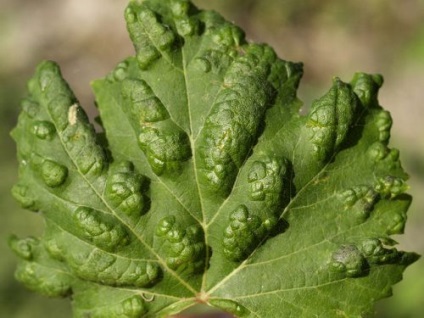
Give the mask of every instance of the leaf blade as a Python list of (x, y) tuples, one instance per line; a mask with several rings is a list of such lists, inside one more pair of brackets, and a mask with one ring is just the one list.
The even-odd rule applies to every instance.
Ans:
[[(137, 55), (120, 63), (107, 77), (92, 83), (107, 141), (101, 143), (55, 64), (42, 63), (29, 86), (32, 96), (24, 102), (24, 112), (12, 134), (17, 142), (20, 164), (20, 181), (12, 192), (23, 207), (42, 212), (48, 223), (42, 240), (44, 257), (29, 260), (25, 249), (16, 251), (25, 266), (40, 266), (47, 261), (69, 273), (50, 285), (52, 291), (63, 282), (65, 288), (53, 293), (59, 297), (74, 293), (75, 316), (116, 317), (161, 316), (172, 314), (199, 302), (220, 308), (241, 317), (311, 316), (358, 316), (371, 311), (374, 301), (389, 294), (391, 285), (399, 281), (403, 270), (418, 258), (416, 254), (397, 251), (390, 236), (403, 232), (410, 197), (405, 194), (407, 177), (400, 164), (398, 151), (388, 147), (392, 117), (378, 105), (377, 95), (382, 83), (382, 76), (357, 73), (350, 84), (335, 78), (329, 91), (314, 103), (308, 116), (300, 116), (296, 92), (302, 73), (302, 64), (281, 61), (270, 47), (246, 42), (242, 31), (215, 13), (200, 11), (185, 0), (131, 2), (126, 12), (128, 27)], [(31, 279), (21, 279), (35, 289), (47, 292)], [(118, 300), (109, 306), (104, 299), (111, 297)]]

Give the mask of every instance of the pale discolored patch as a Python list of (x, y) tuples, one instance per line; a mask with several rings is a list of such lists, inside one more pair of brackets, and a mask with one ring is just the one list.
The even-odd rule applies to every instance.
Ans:
[(77, 121), (77, 117), (78, 105), (76, 104), (74, 104), (69, 108), (68, 113), (68, 121), (70, 125), (75, 125)]

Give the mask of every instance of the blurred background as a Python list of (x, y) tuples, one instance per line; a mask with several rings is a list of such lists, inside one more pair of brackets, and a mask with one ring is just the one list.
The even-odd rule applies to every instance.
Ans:
[[(395, 237), (400, 243), (400, 248), (424, 254), (424, 85), (424, 0), (364, 0), (195, 0), (197, 6), (219, 11), (227, 18), (244, 28), (249, 39), (270, 44), (284, 60), (304, 61), (305, 71), (299, 94), (307, 107), (313, 99), (319, 97), (330, 87), (333, 75), (349, 82), (354, 72), (361, 71), (384, 74), (385, 82), (380, 94), (380, 103), (392, 113), (394, 119), (391, 146), (400, 149), (403, 165), (410, 174), (410, 193), (415, 197), (409, 213), (406, 235)], [(22, 318), (71, 317), (69, 301), (47, 299), (27, 291), (13, 279), (16, 260), (7, 247), (7, 237), (13, 233), (21, 236), (38, 235), (42, 232), (42, 221), (34, 214), (20, 209), (10, 196), (10, 189), (17, 178), (17, 164), (15, 158), (15, 147), (8, 134), (15, 124), (19, 108), (19, 101), (25, 94), (25, 84), (38, 62), (44, 59), (52, 59), (60, 64), (64, 75), (86, 109), (94, 114), (93, 97), (89, 84), (92, 79), (102, 77), (126, 56), (133, 54), (133, 49), (127, 35), (122, 14), (128, 0), (0, 0), (0, 218), (0, 317)], [(378, 302), (377, 317), (410, 318), (424, 317), (424, 260), (422, 259), (407, 269), (403, 281), (394, 287), (394, 297)]]

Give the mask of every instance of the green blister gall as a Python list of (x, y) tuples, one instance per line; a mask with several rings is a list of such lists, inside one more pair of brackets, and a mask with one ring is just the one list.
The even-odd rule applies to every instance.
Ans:
[(40, 108), (39, 104), (30, 98), (26, 98), (22, 100), (21, 105), (22, 109), (28, 116), (28, 117), (32, 119), (36, 117), (37, 113), (39, 112), (39, 108)]
[(190, 36), (198, 32), (199, 26), (198, 20), (194, 17), (190, 17), (190, 11), (195, 11), (195, 10), (191, 3), (188, 1), (175, 0), (177, 1), (170, 1), (170, 8), (172, 13), (174, 17), (175, 24), (178, 34), (182, 36)]
[(198, 68), (202, 71), (206, 73), (210, 72), (212, 67), (211, 63), (207, 58), (203, 57), (199, 57), (197, 58), (196, 59), (196, 63)]
[(170, 49), (175, 40), (175, 36), (171, 29), (159, 23), (154, 12), (145, 6), (139, 6), (131, 3), (126, 10), (125, 15), (127, 22), (127, 27), (137, 53), (137, 58), (140, 68), (144, 70), (151, 66), (153, 62)]
[(74, 218), (86, 239), (92, 242), (97, 246), (112, 251), (122, 246), (129, 245), (130, 239), (126, 230), (116, 219), (99, 211), (85, 207), (79, 207), (74, 213)]
[(375, 123), (378, 129), (379, 133), (379, 140), (382, 142), (387, 143), (390, 137), (390, 131), (392, 124), (392, 119), (390, 113), (387, 111), (382, 111), (378, 113)]
[(259, 58), (255, 55), (255, 48), (254, 45), (247, 54), (234, 61), (224, 79), (224, 86), (217, 96), (211, 112), (206, 119), (205, 125), (200, 136), (200, 154), (203, 166), (202, 173), (211, 190), (219, 193), (224, 197), (228, 195), (233, 185), (236, 176), (251, 148), (255, 143), (263, 117), (272, 100), (272, 85), (266, 81), (269, 71), (269, 65), (267, 65), (266, 54), (262, 54)]
[(250, 186), (249, 191), (249, 198), (254, 201), (263, 201), (267, 207), (273, 211), (274, 209), (278, 208), (281, 204), (283, 194), (282, 193), (284, 185), (284, 179), (287, 173), (287, 160), (283, 158), (265, 158), (264, 161), (255, 161), (252, 165), (248, 177), (248, 181)]
[(332, 87), (328, 93), (318, 100), (313, 103), (312, 108), (306, 126), (310, 133), (310, 140), (313, 145), (313, 150), (318, 160), (327, 161), (331, 155), (341, 144), (345, 139), (348, 132), (353, 122), (354, 116), (357, 109), (357, 98), (349, 85), (344, 83), (340, 79), (335, 79)]
[(366, 220), (369, 216), (379, 198), (378, 193), (374, 190), (372, 186), (360, 185), (344, 191), (338, 195), (344, 203), (346, 209), (355, 214), (355, 215), (361, 223)]
[(234, 25), (228, 24), (226, 24), (219, 28), (217, 32), (212, 36), (213, 41), (219, 46), (222, 47), (230, 47), (239, 46), (243, 41), (244, 43), (244, 38), (245, 36), (243, 31), (238, 27)]
[(402, 257), (400, 252), (399, 252), (394, 248), (385, 248), (382, 243), (379, 239), (370, 239), (365, 241), (361, 244), (360, 248), (362, 252), (367, 259), (367, 261), (373, 264), (381, 264), (390, 263), (394, 262)]
[(68, 168), (60, 164), (50, 160), (46, 160), (42, 163), (41, 168), (41, 175), (46, 185), (53, 188), (62, 185), (66, 180), (68, 176)]
[(351, 84), (355, 93), (360, 100), (363, 106), (368, 108), (375, 107), (379, 107), (378, 100), (378, 94), (379, 90), (383, 84), (384, 80), (380, 74), (373, 74), (373, 75), (362, 73), (356, 73), (352, 79)]
[(145, 210), (147, 198), (145, 196), (143, 192), (147, 190), (147, 180), (135, 171), (133, 164), (129, 162), (122, 162), (111, 166), (110, 165), (109, 173), (106, 184), (105, 195), (110, 202), (119, 210), (127, 215), (138, 219)]
[(130, 76), (129, 66), (129, 62), (128, 60), (124, 60), (121, 62), (105, 77), (109, 83), (114, 84), (112, 83), (120, 82), (124, 81), (126, 78)]
[(15, 273), (16, 278), (30, 289), (44, 295), (51, 297), (67, 297), (71, 292), (71, 286), (72, 278), (65, 273), (57, 272), (51, 270), (42, 265), (32, 262), (25, 262), (19, 265)]
[(157, 50), (153, 45), (147, 45), (142, 48), (144, 49), (140, 49), (137, 54), (137, 60), (141, 69), (146, 69), (156, 60), (160, 57), (160, 53)]
[(34, 248), (38, 243), (39, 245), (39, 240), (34, 238), (20, 239), (18, 239), (14, 234), (11, 238), (10, 236), (9, 243), (8, 241), (10, 247), (15, 253), (17, 255), (21, 258), (29, 261), (33, 259), (33, 252)]
[(14, 236), (10, 239), (9, 244), (14, 251), (21, 259), (16, 270), (15, 275), (16, 279), (24, 284), (29, 289), (50, 297), (65, 297), (71, 294), (73, 278), (64, 268), (63, 264), (57, 265), (48, 260), (46, 253), (40, 241), (40, 240), (32, 238), (23, 239), (21, 240)]
[(192, 19), (187, 18), (183, 19), (180, 19), (176, 20), (176, 25), (178, 34), (182, 36), (189, 36), (193, 35), (198, 27), (197, 21), (196, 21)]
[(36, 121), (33, 126), (32, 129), (32, 133), (38, 138), (44, 140), (52, 140), (55, 134), (55, 129), (54, 125), (50, 122), (46, 121)]
[(103, 149), (100, 148), (97, 142), (97, 137), (93, 127), (86, 122), (86, 114), (81, 112), (80, 107), (76, 105), (72, 105), (68, 110), (68, 120), (69, 124), (61, 134), (62, 139), (70, 155), (73, 158), (76, 165), (81, 172), (85, 175), (97, 177), (102, 173), (106, 165), (105, 155)]
[(189, 10), (193, 8), (191, 2), (187, 0), (171, 0), (170, 3), (170, 8), (172, 12), (175, 17), (184, 17), (188, 15), (189, 11)]
[(144, 301), (140, 295), (135, 295), (117, 303), (113, 303), (106, 306), (101, 307), (90, 310), (83, 310), (75, 317), (79, 318), (83, 318), (87, 317), (94, 318), (108, 318), (112, 317), (127, 318), (138, 318), (147, 312), (147, 308), (145, 306)]
[(224, 255), (230, 260), (235, 261), (240, 261), (245, 259), (261, 242), (269, 232), (276, 224), (277, 222), (276, 218), (272, 216), (265, 219), (262, 219), (258, 216), (250, 212), (248, 208), (244, 205), (240, 205), (229, 215), (230, 224), (225, 228), (222, 242)]
[[(58, 242), (60, 248), (63, 252), (63, 258), (69, 266), (74, 274), (82, 279), (110, 286), (126, 286), (143, 287), (155, 285), (160, 279), (161, 275), (161, 268), (157, 263), (150, 261), (134, 258), (123, 257), (119, 255), (110, 253), (87, 244), (82, 244), (69, 237), (64, 236), (62, 241)], [(66, 248), (66, 245), (73, 241), (74, 246), (71, 248)]]
[(256, 203), (250, 210), (246, 205), (239, 205), (229, 216), (229, 225), (225, 228), (223, 241), (224, 253), (229, 260), (238, 261), (245, 259), (260, 243), (264, 241), (277, 224), (280, 216), (281, 210), (289, 190), (288, 179), (286, 178), (288, 161), (284, 158), (273, 156), (262, 155), (259, 160), (254, 161), (251, 165), (247, 176), (248, 186), (247, 198)]
[[(41, 122), (44, 127), (42, 130), (46, 131), (45, 127), (47, 126), (50, 133), (56, 132), (64, 146), (67, 153), (75, 163), (77, 167), (83, 174), (96, 177), (101, 174), (105, 166), (105, 156), (103, 151), (97, 143), (97, 137), (93, 127), (88, 121), (87, 116), (78, 103), (74, 95), (66, 82), (62, 77), (59, 67), (56, 63), (49, 61), (45, 61), (38, 66), (36, 73), (29, 83), (35, 83), (29, 86), (32, 97), (48, 114), (51, 119), (48, 123), (45, 121), (38, 122), (39, 127)], [(36, 131), (39, 136), (42, 131), (38, 127)], [(48, 137), (44, 131), (42, 135)]]
[(387, 232), (389, 235), (402, 234), (404, 233), (406, 220), (407, 218), (405, 213), (398, 213), (393, 216), (391, 224)]
[(126, 103), (127, 110), (131, 117), (131, 122), (136, 132), (138, 132), (138, 142), (140, 147), (145, 154), (153, 171), (158, 175), (165, 173), (170, 173), (179, 171), (183, 163), (191, 157), (191, 152), (190, 143), (187, 134), (172, 121), (166, 108), (154, 93), (149, 85), (143, 80), (128, 79), (123, 82), (122, 90), (122, 94)]
[(67, 83), (63, 79), (59, 67), (56, 63), (49, 61), (45, 61), (38, 66), (35, 76), (33, 80), (38, 82), (38, 83), (31, 92), (34, 98), (39, 101), (40, 105), (48, 111), (52, 119), (52, 121), (59, 133), (63, 131), (69, 125), (68, 110), (71, 106), (77, 103), (76, 99), (69, 87)]
[(38, 211), (38, 207), (36, 202), (36, 198), (35, 196), (29, 188), (29, 187), (24, 184), (19, 183), (15, 185), (14, 185), (11, 192), (13, 196), (16, 200), (23, 208), (28, 209), (32, 211)]
[(366, 260), (364, 256), (358, 248), (354, 245), (343, 245), (337, 250), (332, 254), (332, 261), (331, 266), (334, 271), (338, 272), (343, 273), (348, 277), (357, 277), (362, 276), (366, 274)]
[(378, 162), (384, 159), (389, 155), (390, 151), (387, 147), (387, 146), (380, 142), (376, 142), (370, 146), (368, 150), (368, 154), (371, 159), (376, 162)]
[(187, 135), (182, 131), (173, 127), (162, 125), (157, 128), (145, 126), (140, 129), (140, 133), (138, 137), (139, 146), (144, 151), (153, 171), (158, 175), (165, 173), (179, 172), (183, 162), (190, 158), (191, 152)]
[(221, 51), (215, 50), (205, 50), (200, 56), (195, 59), (196, 67), (198, 69), (205, 73), (209, 73), (211, 71), (216, 74), (221, 72), (225, 70), (230, 65), (233, 60), (233, 57)]
[(203, 271), (205, 266), (205, 256), (206, 248), (202, 238), (203, 234), (199, 227), (195, 225), (182, 229), (174, 216), (169, 216), (162, 219), (158, 224), (156, 228), (156, 235), (161, 238), (164, 238), (168, 243), (165, 250), (166, 256), (166, 262), (169, 267), (180, 272), (191, 273), (198, 273)]
[(131, 112), (134, 117), (138, 120), (141, 125), (165, 120), (169, 118), (169, 114), (165, 107), (159, 99), (153, 92), (149, 85), (145, 81), (141, 80), (127, 79), (123, 84), (123, 95), (129, 99), (131, 104)]
[(375, 191), (382, 195), (384, 197), (388, 197), (392, 199), (408, 190), (410, 188), (409, 187), (403, 179), (398, 177), (390, 176), (385, 176), (387, 177), (382, 177), (377, 180), (377, 184), (375, 186)]
[(376, 142), (368, 148), (368, 154), (371, 160), (372, 160), (377, 164), (381, 166), (387, 166), (391, 170), (396, 170), (401, 169), (400, 157), (399, 150), (394, 148), (391, 149), (387, 147), (385, 143), (380, 142)]

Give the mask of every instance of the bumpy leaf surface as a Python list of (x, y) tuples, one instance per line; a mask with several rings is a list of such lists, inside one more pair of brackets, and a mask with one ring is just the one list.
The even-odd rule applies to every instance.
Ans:
[(377, 95), (383, 81), (382, 76), (357, 73), (349, 84), (336, 78), (328, 92), (313, 103), (308, 115), (301, 117), (296, 92), (302, 73), (302, 64), (280, 60), (271, 47), (246, 42), (243, 31), (214, 12), (199, 10), (186, 0), (146, 0), (129, 4), (124, 16), (137, 54), (123, 61), (105, 78), (92, 82), (104, 132), (97, 134), (54, 62), (40, 63), (28, 86), (29, 96), (22, 103), (23, 109), (12, 135), (17, 143), (21, 177), (12, 192), (23, 207), (41, 213), (47, 226), (41, 239), (12, 237), (9, 244), (21, 259), (15, 276), (31, 289), (49, 296), (72, 297), (75, 317), (165, 317), (198, 303), (208, 304), (242, 317), (360, 317), (371, 312), (375, 301), (390, 294), (392, 285), (400, 280), (404, 268), (417, 259), (417, 255), (396, 250), (390, 235), (403, 232), (410, 199), (397, 150), (388, 147), (391, 123), (390, 114), (379, 106)]

